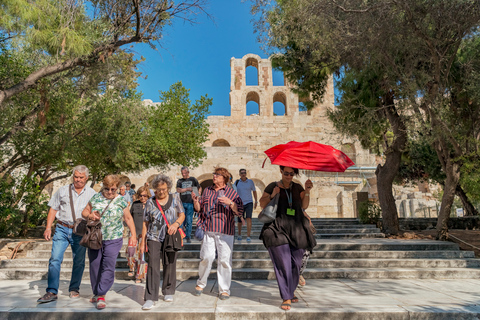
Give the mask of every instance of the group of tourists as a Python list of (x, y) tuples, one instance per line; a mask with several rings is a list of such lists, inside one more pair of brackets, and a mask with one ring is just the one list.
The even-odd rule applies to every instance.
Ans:
[[(102, 189), (97, 193), (86, 185), (89, 175), (88, 167), (80, 165), (73, 169), (73, 183), (62, 187), (51, 197), (44, 239), (53, 240), (52, 251), (48, 269), (48, 284), (45, 294), (36, 301), (43, 303), (57, 300), (61, 265), (66, 248), (70, 245), (73, 253), (72, 275), (69, 287), (69, 297), (73, 299), (80, 297), (79, 290), (85, 264), (86, 248), (80, 245), (81, 236), (73, 233), (74, 222), (78, 217), (101, 222), (102, 246), (97, 250), (88, 248), (90, 280), (93, 295), (89, 302), (96, 304), (96, 309), (104, 309), (106, 305), (106, 295), (114, 283), (116, 261), (123, 244), (124, 227), (128, 228), (127, 260), (130, 270), (129, 275), (138, 283), (145, 279), (144, 311), (154, 307), (160, 296), (160, 282), (163, 301), (173, 302), (176, 285), (176, 269), (177, 251), (171, 250), (173, 236), (186, 231), (186, 242), (191, 243), (192, 223), (194, 212), (198, 214), (197, 229), (202, 230), (199, 270), (199, 277), (192, 293), (196, 296), (201, 296), (206, 285), (214, 260), (218, 258), (217, 275), (220, 301), (229, 299), (232, 274), (232, 258), (235, 235), (235, 219), (247, 218), (247, 243), (250, 239), (252, 211), (257, 205), (257, 195), (252, 181), (246, 178), (246, 169), (240, 169), (240, 179), (231, 184), (231, 174), (227, 169), (218, 167), (213, 170), (213, 185), (202, 190), (197, 180), (189, 175), (188, 167), (181, 167), (182, 177), (176, 184), (176, 192), (171, 192), (173, 184), (168, 176), (161, 174), (156, 175), (149, 185), (141, 186), (133, 195), (130, 206), (124, 195), (130, 193), (131, 187), (120, 190), (120, 178), (116, 175), (107, 175), (103, 180)], [(258, 202), (263, 209), (278, 194), (279, 198), (275, 221), (263, 225), (260, 236), (272, 259), (282, 301), (281, 308), (287, 311), (298, 299), (294, 293), (299, 281), (303, 262), (316, 244), (310, 220), (305, 212), (309, 204), (309, 196), (314, 183), (308, 179), (304, 188), (292, 180), (299, 173), (298, 169), (280, 166), (281, 180), (269, 183)], [(142, 263), (148, 254), (148, 270), (142, 270)], [(51, 236), (53, 223), (56, 219), (55, 234)], [(160, 263), (163, 271), (161, 277)]]

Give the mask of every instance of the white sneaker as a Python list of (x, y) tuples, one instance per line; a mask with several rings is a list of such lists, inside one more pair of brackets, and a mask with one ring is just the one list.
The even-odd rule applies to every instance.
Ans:
[(142, 310), (148, 310), (152, 309), (155, 305), (155, 302), (151, 300), (147, 300), (143, 306), (142, 305)]
[(164, 301), (167, 302), (173, 302), (173, 295), (165, 295), (164, 297)]

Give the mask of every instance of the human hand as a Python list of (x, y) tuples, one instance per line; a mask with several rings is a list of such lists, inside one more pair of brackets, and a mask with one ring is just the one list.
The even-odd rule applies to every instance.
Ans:
[(51, 238), (51, 228), (46, 228), (44, 232), (44, 236), (45, 240), (49, 241)]
[(272, 198), (277, 194), (280, 193), (280, 187), (277, 185), (274, 189), (271, 195), (271, 199)]
[(95, 221), (100, 220), (100, 215), (98, 211), (94, 211), (87, 217), (91, 220)]
[(306, 191), (310, 191), (313, 187), (313, 183), (309, 178), (305, 183), (305, 189)]
[(174, 223), (175, 224), (171, 224), (168, 228), (168, 231), (167, 231), (169, 235), (172, 235), (176, 233), (178, 229), (178, 224)]
[(221, 197), (219, 197), (217, 198), (219, 202), (225, 206), (229, 206), (232, 201), (232, 200), (225, 196)]
[(137, 244), (137, 238), (132, 236), (131, 236), (129, 240), (129, 246), (131, 246), (135, 247)]
[(194, 202), (198, 202), (199, 201), (199, 197), (194, 193), (191, 194), (192, 199)]

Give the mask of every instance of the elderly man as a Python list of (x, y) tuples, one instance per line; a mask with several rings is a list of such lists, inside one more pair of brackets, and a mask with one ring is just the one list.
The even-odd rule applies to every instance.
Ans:
[[(236, 180), (235, 184), (236, 190), (238, 194), (242, 200), (244, 207), (244, 217), (247, 223), (247, 237), (246, 239), (250, 244), (251, 240), (250, 236), (252, 225), (252, 213), (254, 209), (256, 209), (258, 201), (257, 200), (257, 195), (256, 188), (253, 181), (247, 178), (247, 173), (246, 169), (240, 169), (239, 171), (240, 179)], [(238, 236), (237, 240), (240, 241), (242, 240), (241, 230), (242, 232), (242, 222), (240, 218), (238, 218)], [(255, 200), (253, 203), (252, 193)]]
[(96, 191), (86, 185), (89, 174), (88, 167), (80, 165), (73, 168), (73, 183), (62, 187), (54, 194), (48, 204), (50, 208), (48, 214), (46, 228), (44, 235), (45, 240), (50, 241), (52, 233), (51, 228), (55, 219), (57, 220), (55, 231), (52, 241), (52, 246), (51, 257), (49, 261), (48, 274), (48, 284), (45, 295), (37, 300), (38, 303), (44, 303), (57, 300), (61, 265), (65, 251), (70, 244), (73, 255), (73, 264), (71, 278), (69, 288), (69, 298), (78, 298), (81, 281), (85, 265), (85, 256), (86, 248), (79, 244), (82, 237), (77, 235), (73, 234), (73, 226), (76, 219), (82, 217), (82, 212)]
[(131, 205), (132, 201), (132, 199), (129, 193), (127, 192), (126, 187), (125, 185), (121, 185), (119, 189), (119, 193), (126, 201), (128, 205), (128, 208)]
[(181, 168), (182, 179), (177, 180), (177, 191), (181, 196), (181, 200), (183, 204), (185, 215), (185, 219), (183, 223), (185, 228), (186, 236), (186, 242), (191, 244), (191, 239), (192, 225), (194, 210), (194, 206), (192, 198), (192, 191), (197, 196), (201, 194), (201, 187), (197, 179), (189, 176), (189, 168), (185, 166)]

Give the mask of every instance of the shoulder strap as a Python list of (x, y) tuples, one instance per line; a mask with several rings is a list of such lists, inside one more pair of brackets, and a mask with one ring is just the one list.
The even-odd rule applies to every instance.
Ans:
[(73, 200), (72, 192), (71, 187), (74, 185), (72, 184), (71, 184), (68, 186), (69, 190), (69, 195), (71, 211), (72, 216), (73, 220), (73, 223), (75, 223), (76, 218), (74, 205)]
[(115, 198), (111, 199), (107, 206), (105, 208), (100, 215), (100, 217), (103, 216), (103, 215), (106, 211), (111, 203), (112, 203)]
[(235, 186), (237, 187), (239, 182), (239, 180), (238, 178), (235, 182)]
[[(169, 225), (168, 220), (167, 220), (163, 210), (157, 199), (155, 199), (157, 206), (159, 209), (163, 217), (165, 222), (166, 222), (167, 226), (168, 229), (169, 227)], [(172, 200), (173, 202), (173, 199)]]

